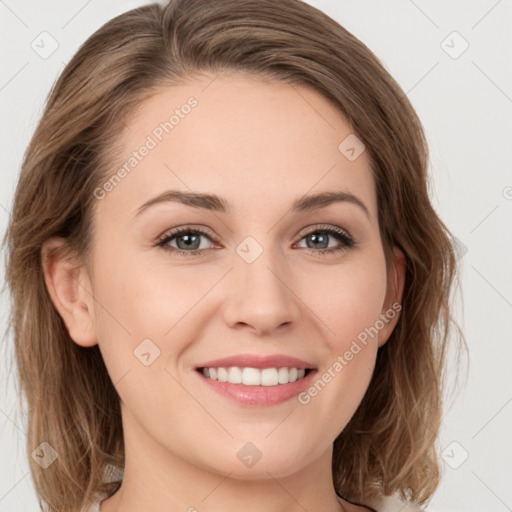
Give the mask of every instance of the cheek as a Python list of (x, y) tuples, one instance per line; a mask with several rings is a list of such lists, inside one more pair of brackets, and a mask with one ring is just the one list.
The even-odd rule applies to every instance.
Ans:
[(147, 258), (135, 258), (128, 256), (119, 255), (115, 258), (103, 258), (98, 266), (99, 270), (95, 274), (95, 294), (102, 306), (99, 311), (102, 322), (98, 322), (100, 330), (107, 329), (113, 324), (120, 324), (131, 333), (131, 338), (150, 337), (161, 339), (192, 306), (198, 299), (198, 289), (208, 289), (204, 282), (202, 288), (198, 287), (199, 283), (193, 277), (193, 271), (178, 267), (174, 268), (170, 265), (156, 265)]
[[(155, 263), (154, 257), (124, 254), (120, 251), (113, 257), (108, 256), (115, 253), (104, 250), (105, 256), (97, 259), (94, 277), (95, 311), (98, 342), (107, 368), (113, 382), (117, 383), (130, 371), (129, 379), (124, 380), (119, 392), (122, 397), (129, 381), (141, 379), (141, 386), (136, 386), (134, 398), (146, 388), (145, 395), (149, 398), (152, 386), (160, 388), (174, 384), (171, 378), (164, 370), (175, 374), (178, 370), (177, 365), (182, 365), (185, 360), (183, 356), (191, 342), (199, 337), (209, 310), (217, 310), (205, 296), (225, 271), (204, 266), (204, 271), (200, 271), (201, 265), (195, 266), (175, 265), (161, 258)], [(147, 380), (151, 374), (151, 379), (164, 379), (152, 384)], [(145, 362), (151, 363), (145, 367)]]
[(351, 340), (356, 338), (375, 324), (381, 312), (385, 297), (386, 287), (385, 265), (383, 261), (376, 259), (372, 261), (354, 261), (316, 271), (313, 279), (305, 278), (303, 282), (303, 288), (300, 293), (309, 308), (324, 326), (322, 330), (326, 333), (325, 337), (332, 349), (343, 350)]
[(354, 260), (327, 270), (315, 273), (314, 287), (308, 282), (302, 292), (302, 296), (316, 319), (324, 335), (325, 350), (322, 364), (314, 384), (303, 397), (304, 405), (310, 401), (319, 415), (326, 414), (330, 411), (338, 411), (339, 416), (332, 426), (334, 428), (347, 422), (355, 411), (366, 391), (373, 373), (378, 345), (378, 332), (376, 328), (385, 298), (386, 286), (385, 263), (383, 258)]

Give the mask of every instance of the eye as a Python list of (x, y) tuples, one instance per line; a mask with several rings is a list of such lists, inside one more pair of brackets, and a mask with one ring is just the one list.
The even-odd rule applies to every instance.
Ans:
[[(308, 251), (315, 254), (336, 253), (347, 250), (356, 245), (354, 240), (346, 231), (334, 226), (326, 227), (320, 226), (322, 227), (316, 226), (315, 229), (303, 234), (301, 240), (305, 239), (307, 244), (307, 248), (312, 250)], [(334, 238), (342, 245), (335, 246), (329, 245), (329, 237)], [(307, 243), (308, 238), (312, 243)]]
[[(193, 255), (198, 255), (204, 253), (205, 247), (201, 247), (201, 236), (211, 240), (210, 235), (201, 229), (195, 227), (194, 229), (185, 227), (186, 228), (179, 228), (166, 233), (157, 243), (156, 245), (172, 252), (177, 252), (186, 256)], [(176, 240), (178, 247), (174, 247), (170, 244)]]
[[(208, 245), (201, 247), (201, 238), (205, 238), (213, 242), (213, 238), (209, 233), (199, 228), (183, 227), (177, 228), (166, 233), (157, 241), (156, 245), (168, 251), (186, 256), (205, 255)], [(302, 235), (300, 241), (310, 239), (311, 243), (306, 242), (308, 251), (313, 254), (337, 253), (347, 250), (356, 245), (355, 240), (343, 229), (333, 226), (316, 226), (314, 229)], [(333, 246), (329, 244), (329, 238), (335, 238), (340, 244)], [(172, 245), (176, 242), (177, 246)]]

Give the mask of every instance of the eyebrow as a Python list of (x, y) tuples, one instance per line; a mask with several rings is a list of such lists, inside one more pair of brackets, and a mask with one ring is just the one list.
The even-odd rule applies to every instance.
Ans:
[[(214, 194), (170, 190), (164, 192), (142, 204), (136, 211), (137, 216), (152, 206), (159, 203), (166, 202), (175, 202), (197, 208), (223, 213), (233, 212), (231, 206), (227, 200)], [(363, 211), (370, 221), (370, 213), (363, 201), (356, 196), (349, 192), (343, 191), (338, 191), (334, 192), (325, 192), (312, 195), (307, 195), (300, 197), (293, 202), (291, 212), (307, 212), (326, 207), (334, 203), (340, 202), (344, 202), (356, 205)]]

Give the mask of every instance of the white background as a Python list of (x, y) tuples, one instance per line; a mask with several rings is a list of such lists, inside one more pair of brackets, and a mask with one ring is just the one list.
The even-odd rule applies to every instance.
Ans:
[[(428, 508), (430, 512), (469, 511), (501, 512), (512, 509), (512, 439), (512, 338), (508, 321), (512, 318), (512, 68), (512, 1), (370, 0), (309, 0), (311, 4), (326, 12), (364, 42), (377, 56), (404, 89), (424, 124), (431, 150), (432, 200), (439, 214), (467, 250), (463, 257), (463, 305), (457, 317), (464, 329), (470, 350), (467, 382), (463, 365), (461, 387), (453, 400), (449, 398), (439, 444), (445, 455), (442, 483)], [(0, 227), (3, 233), (8, 221), (16, 179), (23, 154), (42, 111), (43, 103), (55, 79), (82, 42), (105, 22), (120, 13), (143, 4), (132, 0), (90, 0), (46, 1), (0, 0), (0, 95), (1, 109)], [(0, 366), (0, 512), (38, 510), (24, 450), (25, 426), (14, 415), (17, 399), (15, 383), (7, 373), (12, 360), (11, 338), (3, 337)], [(44, 60), (30, 46), (45, 30), (59, 43), (56, 51)], [(8, 309), (8, 296), (2, 293), (0, 329), (5, 332)], [(463, 49), (464, 39), (470, 45), (458, 58), (452, 58)]]

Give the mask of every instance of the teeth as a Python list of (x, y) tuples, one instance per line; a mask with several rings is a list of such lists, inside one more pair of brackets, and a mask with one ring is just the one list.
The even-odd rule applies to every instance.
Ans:
[(261, 385), (266, 386), (274, 386), (278, 384), (278, 370), (275, 368), (267, 368), (269, 369), (265, 369), (261, 370)]
[(205, 368), (201, 371), (205, 377), (222, 382), (228, 382), (234, 384), (242, 384), (248, 386), (272, 386), (294, 382), (305, 377), (305, 369), (289, 368), (285, 367), (260, 369), (248, 367), (244, 368), (236, 367), (231, 367), (227, 368), (221, 367), (216, 368)]
[(231, 383), (242, 383), (243, 381), (243, 375), (241, 370), (237, 367), (230, 367), (228, 373), (228, 381)]
[(254, 385), (261, 385), (261, 372), (259, 369), (251, 368), (244, 368), (242, 372), (242, 383), (247, 386)]
[(288, 368), (284, 367), (285, 368), (280, 368), (278, 372), (278, 380), (279, 384), (285, 384), (289, 382), (288, 378), (289, 376), (289, 372)]

